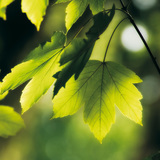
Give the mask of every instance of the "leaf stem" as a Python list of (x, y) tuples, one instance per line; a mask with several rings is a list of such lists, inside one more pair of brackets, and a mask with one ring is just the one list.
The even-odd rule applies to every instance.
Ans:
[(105, 53), (104, 57), (103, 62), (105, 62), (106, 57), (110, 44), (112, 39), (115, 32), (119, 26), (124, 20), (128, 19), (128, 17), (127, 17), (123, 19), (118, 23), (118, 24), (113, 31), (108, 43)]

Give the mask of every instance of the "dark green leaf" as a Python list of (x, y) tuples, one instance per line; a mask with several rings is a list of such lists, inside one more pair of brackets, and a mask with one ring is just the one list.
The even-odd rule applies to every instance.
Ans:
[(113, 8), (110, 15), (108, 17), (108, 14), (104, 12), (105, 13), (100, 13), (96, 15), (93, 17), (94, 23), (93, 25), (87, 33), (86, 32), (87, 39), (77, 38), (74, 39), (64, 50), (61, 56), (60, 63), (62, 65), (66, 64), (62, 71), (58, 73), (58, 77), (56, 74), (57, 82), (56, 80), (54, 91), (54, 95), (56, 95), (61, 87), (65, 87), (65, 84), (73, 74), (75, 74), (75, 78), (76, 80), (83, 69), (85, 65), (89, 59), (92, 52), (92, 50), (96, 41), (102, 33), (103, 33), (110, 23), (114, 15), (114, 8)]

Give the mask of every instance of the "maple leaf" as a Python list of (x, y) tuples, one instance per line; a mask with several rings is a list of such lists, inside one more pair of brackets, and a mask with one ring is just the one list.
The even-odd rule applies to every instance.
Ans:
[(14, 89), (28, 80), (32, 79), (31, 80), (26, 86), (23, 91), (21, 98), (21, 102), (22, 110), (23, 113), (29, 109), (49, 88), (53, 83), (54, 82), (53, 73), (54, 75), (58, 68), (59, 54), (60, 54), (65, 42), (65, 35), (61, 32), (55, 32), (51, 39), (51, 42), (48, 42), (42, 46), (43, 45), (40, 45), (30, 53), (26, 59), (20, 64), (14, 67), (9, 74), (4, 77), (3, 81), (0, 85), (0, 90), (1, 94), (9, 90), (13, 90)]
[(54, 97), (53, 101), (54, 107), (53, 105), (54, 116), (51, 118), (56, 118), (71, 115), (75, 113), (84, 105), (84, 118), (85, 122), (89, 124), (91, 130), (99, 141), (102, 142), (102, 140), (109, 131), (111, 127), (115, 120), (115, 104), (123, 114), (125, 116), (137, 123), (142, 125), (142, 107), (139, 100), (143, 97), (133, 84), (142, 82), (142, 80), (133, 72), (121, 65), (117, 64), (113, 62), (102, 62), (94, 60), (89, 61), (77, 80), (75, 80), (73, 76), (66, 84), (66, 88), (61, 88), (58, 94)]

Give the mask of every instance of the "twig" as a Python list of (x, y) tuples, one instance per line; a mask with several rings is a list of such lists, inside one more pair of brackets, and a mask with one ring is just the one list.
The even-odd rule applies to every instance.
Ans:
[(160, 68), (157, 62), (155, 57), (153, 55), (147, 43), (139, 29), (136, 24), (134, 20), (130, 14), (127, 8), (127, 6), (126, 8), (122, 0), (120, 0), (120, 2), (122, 6), (122, 11), (127, 14), (130, 21), (134, 27), (140, 37), (146, 48), (152, 60), (152, 61), (160, 75)]

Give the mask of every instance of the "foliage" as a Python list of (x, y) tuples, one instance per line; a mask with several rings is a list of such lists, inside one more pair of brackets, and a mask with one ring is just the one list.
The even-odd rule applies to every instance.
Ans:
[[(97, 139), (101, 142), (110, 129), (115, 120), (115, 104), (123, 114), (125, 116), (142, 126), (142, 107), (140, 101), (142, 97), (140, 93), (133, 84), (142, 82), (142, 80), (133, 72), (125, 67), (114, 62), (106, 61), (106, 56), (110, 42), (108, 44), (103, 61), (89, 60), (96, 41), (98, 40), (100, 36), (108, 27), (114, 17), (116, 8), (114, 4), (110, 10), (104, 10), (104, 0), (57, 0), (56, 3), (68, 2), (66, 10), (66, 35), (62, 32), (55, 32), (51, 38), (51, 41), (40, 45), (31, 52), (24, 61), (13, 68), (9, 74), (5, 76), (0, 86), (0, 93), (4, 94), (16, 88), (20, 85), (29, 80), (29, 82), (23, 90), (20, 101), (22, 108), (22, 114), (26, 111), (45, 94), (52, 84), (54, 83), (53, 97), (53, 108), (54, 114), (52, 118), (62, 117), (73, 114), (84, 105), (84, 121), (89, 124), (91, 130)], [(39, 29), (47, 8), (49, 1), (47, 0), (34, 1), (30, 0), (22, 0), (21, 3), (22, 12), (26, 13), (30, 21)], [(76, 23), (83, 15), (85, 11), (90, 9), (92, 15), (81, 28), (77, 30), (73, 38), (69, 42), (68, 38), (72, 29)], [(85, 37), (78, 37), (80, 32), (83, 31), (87, 24), (92, 22), (93, 24), (86, 33), (85, 31)], [(11, 1), (2, 5), (4, 1), (0, 1), (3, 13), (2, 18), (7, 19), (4, 11)], [(131, 22), (135, 25), (133, 20), (123, 6), (122, 12), (126, 13)], [(122, 20), (115, 29), (110, 39), (111, 40), (115, 31), (123, 20)], [(16, 132), (10, 133), (2, 133), (12, 135)], [(22, 122), (20, 126), (22, 127)]]
[(20, 115), (14, 111), (12, 107), (4, 106), (0, 106), (0, 136), (5, 137), (6, 139), (6, 137), (15, 135), (17, 131), (19, 131), (23, 126), (24, 128), (24, 123)]

